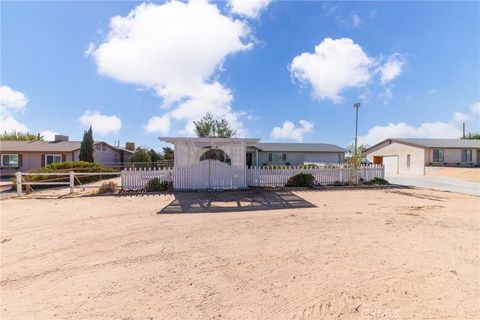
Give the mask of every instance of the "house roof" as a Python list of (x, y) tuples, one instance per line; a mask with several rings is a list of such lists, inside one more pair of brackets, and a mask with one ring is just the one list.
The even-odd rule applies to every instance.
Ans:
[[(52, 141), (0, 141), (0, 151), (23, 152), (72, 152), (76, 150), (80, 149), (81, 141), (60, 141), (56, 142)], [(125, 151), (131, 153), (132, 151), (125, 149), (121, 148), (117, 148), (103, 141), (97, 141), (93, 144), (104, 143), (114, 149), (119, 150)]]
[(480, 140), (466, 139), (439, 139), (417, 138), (391, 138), (383, 141), (367, 149), (367, 151), (387, 141), (407, 144), (421, 147), (426, 148), (480, 148)]
[(255, 138), (225, 138), (205, 137), (159, 137), (160, 140), (169, 143), (174, 144), (177, 142), (188, 142), (188, 141), (204, 143), (227, 142), (244, 142), (248, 145), (253, 145), (259, 141), (261, 139)]
[(277, 152), (343, 152), (347, 151), (343, 148), (332, 144), (318, 143), (258, 143), (254, 146), (262, 151), (271, 152), (279, 151)]

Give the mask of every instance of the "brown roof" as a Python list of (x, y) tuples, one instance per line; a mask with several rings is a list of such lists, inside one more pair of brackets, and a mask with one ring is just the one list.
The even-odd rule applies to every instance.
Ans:
[[(0, 141), (0, 151), (5, 152), (68, 152), (72, 152), (76, 150), (80, 149), (81, 141), (60, 141), (56, 142), (52, 141)], [(132, 153), (132, 151), (121, 148), (117, 148), (102, 141), (98, 141), (94, 144), (104, 143), (114, 149), (120, 150)]]

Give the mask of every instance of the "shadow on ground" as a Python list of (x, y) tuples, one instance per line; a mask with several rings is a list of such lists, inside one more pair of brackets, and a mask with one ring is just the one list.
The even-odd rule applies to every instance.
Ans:
[(298, 208), (311, 208), (316, 206), (288, 190), (249, 190), (247, 191), (204, 192), (174, 192), (175, 199), (167, 206), (157, 213), (162, 214), (202, 213), (212, 212), (229, 212), (285, 209)]

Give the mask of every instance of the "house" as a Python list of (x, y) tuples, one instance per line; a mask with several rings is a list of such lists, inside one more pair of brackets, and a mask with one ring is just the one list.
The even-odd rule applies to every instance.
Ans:
[(318, 143), (256, 143), (254, 146), (247, 148), (247, 166), (260, 166), (268, 164), (272, 164), (289, 165), (294, 166), (311, 163), (343, 163), (346, 149), (332, 144)]
[[(295, 166), (308, 163), (340, 163), (344, 162), (345, 149), (335, 145), (322, 143), (259, 143), (260, 139), (246, 138), (211, 138), (167, 137), (158, 138), (163, 141), (174, 145), (175, 153), (174, 161), (176, 167), (190, 165), (204, 159), (216, 159), (229, 164), (236, 162), (238, 166), (261, 166), (269, 164), (280, 165), (288, 165)], [(232, 157), (238, 158), (240, 160), (231, 160)]]
[[(48, 164), (69, 161), (79, 161), (81, 141), (69, 141), (68, 136), (56, 135), (54, 141), (0, 141), (0, 146), (1, 176), (12, 176), (18, 171), (27, 171), (35, 168), (44, 167)], [(134, 152), (135, 146), (133, 143), (127, 143), (125, 148), (115, 147), (103, 141), (96, 141), (94, 144), (94, 160), (105, 166), (114, 166), (123, 162), (128, 162), (130, 155)]]
[(367, 159), (375, 164), (383, 164), (385, 167), (385, 175), (392, 175), (403, 174), (414, 175), (424, 175), (430, 166), (443, 166), (466, 167), (480, 166), (480, 140), (446, 139), (430, 139), (408, 138), (389, 138), (367, 149)]

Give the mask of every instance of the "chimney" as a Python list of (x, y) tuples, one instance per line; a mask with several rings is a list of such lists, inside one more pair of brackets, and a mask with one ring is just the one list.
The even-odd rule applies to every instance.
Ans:
[(136, 150), (135, 149), (135, 143), (131, 142), (126, 142), (125, 147), (125, 149), (132, 151)]
[(65, 141), (69, 141), (69, 137), (65, 135), (55, 135), (55, 137), (54, 141), (57, 142)]

